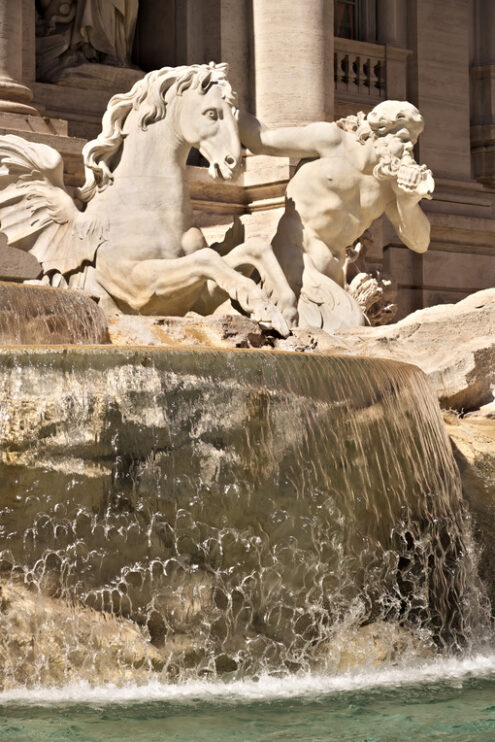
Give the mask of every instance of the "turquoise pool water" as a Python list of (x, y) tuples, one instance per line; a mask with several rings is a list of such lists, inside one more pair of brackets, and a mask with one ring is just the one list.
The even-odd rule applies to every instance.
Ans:
[(493, 742), (495, 738), (495, 656), (484, 656), (461, 661), (453, 660), (434, 663), (412, 671), (395, 670), (332, 678), (310, 676), (227, 683), (200, 682), (176, 686), (151, 685), (146, 687), (110, 688), (69, 687), (58, 691), (39, 690), (0, 695), (0, 739), (5, 742), (160, 742), (171, 740), (179, 742), (221, 742), (225, 740), (267, 741), (286, 740), (353, 742), (396, 742), (400, 740), (423, 742), (438, 740), (453, 742)]

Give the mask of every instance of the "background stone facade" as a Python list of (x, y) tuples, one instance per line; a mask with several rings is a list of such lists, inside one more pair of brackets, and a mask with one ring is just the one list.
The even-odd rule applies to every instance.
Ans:
[[(455, 302), (473, 291), (495, 286), (495, 48), (495, 6), (486, 0), (251, 0), (140, 0), (130, 68), (92, 62), (66, 71), (58, 83), (41, 81), (36, 71), (36, 19), (45, 4), (29, 0), (1, 0), (0, 11), (0, 133), (15, 133), (56, 147), (65, 159), (67, 184), (78, 185), (82, 180), (81, 150), (85, 140), (96, 137), (109, 96), (126, 90), (145, 72), (158, 67), (222, 60), (230, 63), (232, 84), (238, 91), (240, 105), (255, 113), (266, 125), (301, 124), (316, 120), (330, 120), (358, 110), (368, 111), (383, 98), (408, 99), (419, 107), (427, 123), (415, 157), (433, 169), (437, 184), (434, 200), (423, 204), (433, 227), (430, 251), (420, 256), (403, 247), (384, 216), (372, 228), (373, 243), (367, 254), (368, 269), (389, 273), (399, 285), (399, 317), (424, 306)], [(235, 214), (241, 217), (249, 236), (271, 237), (282, 212), (286, 184), (297, 163), (286, 159), (247, 155), (244, 173), (234, 185), (213, 183), (199, 163), (190, 167), (190, 185), (199, 223), (211, 241), (220, 238)]]

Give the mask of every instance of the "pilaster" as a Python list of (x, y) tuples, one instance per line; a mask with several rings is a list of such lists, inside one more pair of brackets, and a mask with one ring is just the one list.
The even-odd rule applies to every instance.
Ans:
[(300, 2), (288, 0), (253, 0), (254, 79), (256, 115), (267, 125), (296, 125), (321, 120), (331, 120), (333, 116), (333, 3), (323, 0), (307, 0)]
[(38, 115), (37, 110), (29, 104), (33, 96), (32, 91), (23, 82), (23, 59), (24, 49), (23, 26), (23, 9), (25, 4), (23, 0), (1, 0), (0, 5), (0, 112), (17, 113), (32, 115)]
[(418, 147), (420, 160), (427, 163), (436, 176), (469, 180), (471, 176), (471, 156), (469, 142), (470, 112), (469, 65), (470, 21), (470, 0), (409, 0), (408, 7), (409, 48), (415, 53), (410, 61), (409, 95), (412, 102), (417, 105), (425, 119), (425, 130), (420, 139)]

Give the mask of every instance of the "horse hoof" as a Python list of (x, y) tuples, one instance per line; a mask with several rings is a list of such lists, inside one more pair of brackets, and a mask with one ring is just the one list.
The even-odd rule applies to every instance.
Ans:
[(272, 323), (268, 321), (259, 321), (258, 324), (261, 329), (266, 330), (271, 330), (272, 328)]
[(289, 336), (290, 332), (289, 326), (286, 321), (282, 315), (279, 316), (270, 320), (258, 320), (258, 324), (262, 330), (273, 331), (277, 333), (284, 338)]

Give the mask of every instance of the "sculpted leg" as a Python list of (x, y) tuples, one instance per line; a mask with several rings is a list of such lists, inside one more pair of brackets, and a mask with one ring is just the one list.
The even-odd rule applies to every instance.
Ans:
[(312, 265), (320, 272), (342, 287), (345, 287), (344, 263), (346, 254), (345, 250), (335, 248), (334, 244), (325, 242), (319, 238), (311, 228), (307, 228), (304, 233), (303, 248), (305, 255), (310, 257)]
[(260, 239), (253, 238), (236, 247), (223, 257), (224, 261), (233, 268), (238, 268), (246, 264), (254, 267), (259, 273), (263, 283), (263, 287), (273, 304), (279, 308), (289, 325), (293, 325), (297, 315), (296, 297), (290, 286), (270, 244)]
[(188, 255), (174, 259), (151, 259), (137, 262), (112, 260), (113, 255), (101, 251), (97, 259), (98, 281), (113, 296), (126, 303), (133, 309), (144, 314), (173, 314), (182, 315), (191, 308), (207, 281), (212, 281), (228, 294), (231, 299), (237, 302), (251, 317), (265, 326), (274, 329), (284, 336), (289, 335), (289, 329), (285, 320), (280, 311), (270, 302), (265, 292), (250, 279), (242, 275), (229, 266), (220, 255), (210, 248), (205, 248)]
[(357, 327), (364, 324), (364, 317), (360, 308), (355, 299), (333, 279), (323, 273), (315, 266), (311, 257), (305, 253), (304, 262), (303, 283), (299, 298), (298, 305), (299, 321), (297, 325), (301, 328), (320, 328), (331, 333), (336, 330)]

